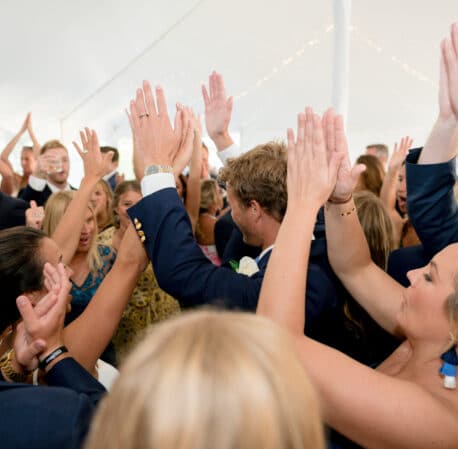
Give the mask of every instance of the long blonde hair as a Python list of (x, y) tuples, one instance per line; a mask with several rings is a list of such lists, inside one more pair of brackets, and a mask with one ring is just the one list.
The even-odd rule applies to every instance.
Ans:
[(324, 449), (323, 429), (316, 395), (294, 349), (294, 343), (287, 333), (268, 320), (253, 314), (211, 311), (207, 310), (188, 313), (157, 325), (121, 367), (121, 373), (110, 393), (103, 401), (94, 420), (85, 449), (179, 449), (313, 449)]
[[(43, 229), (46, 234), (51, 237), (52, 236), (75, 194), (75, 191), (62, 191), (53, 193), (46, 202), (45, 209), (45, 217), (43, 223)], [(93, 208), (88, 203), (88, 208), (91, 212), (94, 218), (95, 231), (94, 232), (89, 250), (87, 254), (87, 259), (90, 271), (94, 272), (102, 267), (102, 260), (99, 253), (97, 245), (97, 222)]]

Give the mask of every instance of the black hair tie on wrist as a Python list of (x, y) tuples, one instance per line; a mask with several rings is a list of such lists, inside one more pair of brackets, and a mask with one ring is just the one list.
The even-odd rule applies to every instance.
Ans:
[(39, 363), (39, 368), (44, 371), (46, 367), (55, 359), (61, 355), (65, 353), (68, 353), (68, 349), (64, 346), (60, 346), (54, 350), (49, 354), (41, 361)]

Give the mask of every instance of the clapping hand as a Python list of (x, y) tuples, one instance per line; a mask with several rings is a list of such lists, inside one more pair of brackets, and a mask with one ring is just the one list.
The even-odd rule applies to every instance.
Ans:
[(321, 120), (319, 116), (313, 113), (312, 108), (306, 108), (305, 113), (298, 113), (297, 140), (295, 140), (293, 129), (288, 129), (287, 135), (288, 141), (288, 166), (287, 173), (288, 205), (295, 207), (299, 206), (307, 208), (311, 204), (319, 208), (328, 198), (335, 186), (338, 170), (342, 160), (345, 154), (341, 151), (333, 151), (328, 157)]
[(349, 200), (357, 183), (359, 177), (366, 167), (362, 164), (358, 164), (352, 167), (349, 159), (348, 146), (342, 116), (335, 114), (334, 110), (331, 108), (324, 113), (322, 121), (322, 125), (324, 133), (328, 156), (329, 159), (335, 153), (342, 154), (342, 160), (337, 175), (335, 187), (329, 199), (334, 202), (341, 203)]

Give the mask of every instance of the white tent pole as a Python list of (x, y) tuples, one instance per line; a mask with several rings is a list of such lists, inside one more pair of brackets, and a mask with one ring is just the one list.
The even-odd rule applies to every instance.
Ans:
[(350, 31), (351, 17), (351, 12), (352, 0), (333, 0), (334, 12), (334, 60), (333, 75), (332, 98), (332, 102), (335, 109), (338, 113), (343, 115), (346, 123), (348, 112), (348, 86), (349, 64)]

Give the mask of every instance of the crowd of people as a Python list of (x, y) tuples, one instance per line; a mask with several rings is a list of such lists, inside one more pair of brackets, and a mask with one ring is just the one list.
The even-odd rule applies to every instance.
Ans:
[[(119, 154), (115, 147), (100, 147), (96, 131), (85, 128), (74, 146), (83, 162), (84, 174), (78, 190), (68, 183), (70, 168), (67, 148), (57, 139), (40, 144), (32, 128), (31, 113), (0, 155), (0, 281), (4, 289), (0, 306), (0, 399), (2, 448), (231, 448), (302, 449), (399, 448), (458, 448), (458, 393), (456, 387), (458, 325), (458, 211), (455, 193), (458, 140), (458, 24), (441, 44), (438, 116), (423, 148), (413, 148), (410, 136), (402, 137), (390, 154), (385, 144), (370, 144), (352, 167), (343, 120), (331, 107), (321, 116), (310, 107), (298, 113), (296, 130), (288, 129), (285, 142), (267, 142), (243, 153), (229, 133), (233, 101), (226, 93), (222, 76), (214, 71), (202, 89), (206, 129), (224, 166), (217, 176), (209, 166), (200, 120), (190, 109), (178, 103), (174, 121), (169, 117), (164, 90), (144, 81), (127, 108), (133, 143), (133, 170), (137, 179), (127, 180), (118, 172)], [(26, 130), (33, 143), (21, 151), (22, 174), (15, 173), (9, 157)]]

